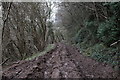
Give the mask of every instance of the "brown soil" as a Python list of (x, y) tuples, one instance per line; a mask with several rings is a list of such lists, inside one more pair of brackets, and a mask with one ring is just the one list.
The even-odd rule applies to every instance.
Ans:
[(4, 71), (3, 72), (3, 79), (9, 80), (12, 79), (16, 79), (14, 80), (21, 78), (26, 79), (30, 78), (34, 79), (43, 78), (115, 78), (115, 73), (111, 66), (107, 65), (103, 63), (100, 63), (88, 57), (82, 55), (75, 47), (67, 45), (60, 43), (59, 42), (54, 50), (52, 50), (43, 56), (41, 56), (33, 60), (27, 61), (20, 61), (15, 63)]

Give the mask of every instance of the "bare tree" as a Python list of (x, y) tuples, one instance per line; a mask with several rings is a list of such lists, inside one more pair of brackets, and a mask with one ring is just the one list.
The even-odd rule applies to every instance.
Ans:
[[(10, 11), (10, 12), (6, 14), (9, 14), (8, 18), (4, 20), (4, 25), (6, 25), (3, 30), (3, 34), (2, 43), (3, 48), (2, 48), (4, 56), (3, 58), (11, 58), (11, 60), (14, 60), (23, 59), (29, 56), (30, 56), (38, 51), (43, 51), (46, 45), (47, 41), (47, 23), (47, 19), (49, 18), (51, 9), (50, 8), (47, 2), (40, 3), (9, 3), (8, 11)], [(4, 15), (7, 11), (5, 6), (4, 5), (7, 3), (3, 3), (3, 10)]]

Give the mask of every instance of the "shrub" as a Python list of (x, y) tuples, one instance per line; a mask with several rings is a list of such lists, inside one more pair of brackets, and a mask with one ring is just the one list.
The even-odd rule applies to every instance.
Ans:
[(119, 50), (118, 48), (107, 48), (102, 44), (98, 44), (94, 45), (94, 46), (87, 49), (84, 53), (86, 55), (92, 57), (92, 58), (97, 60), (98, 61), (110, 64), (114, 66), (118, 65), (118, 62), (117, 57), (120, 55)]
[(106, 20), (106, 22), (101, 23), (98, 28), (97, 33), (98, 38), (105, 43), (105, 45), (109, 46), (111, 44), (119, 39), (120, 28), (118, 27), (115, 21), (115, 18), (110, 18), (112, 19)]

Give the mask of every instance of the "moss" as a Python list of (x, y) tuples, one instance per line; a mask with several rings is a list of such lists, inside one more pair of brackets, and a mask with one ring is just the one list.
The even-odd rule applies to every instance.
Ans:
[(45, 54), (54, 49), (55, 49), (56, 45), (54, 44), (49, 44), (45, 49), (44, 51), (40, 52), (37, 53), (32, 55), (32, 56), (25, 59), (26, 60), (32, 60), (36, 58), (37, 57), (45, 55)]

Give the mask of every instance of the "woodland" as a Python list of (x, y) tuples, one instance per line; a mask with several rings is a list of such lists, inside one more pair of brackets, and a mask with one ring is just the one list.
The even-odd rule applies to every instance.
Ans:
[[(4, 75), (10, 79), (7, 80), (13, 79), (13, 73), (15, 78), (67, 78), (73, 78), (71, 77), (78, 78), (83, 77), (94, 78), (116, 78), (120, 77), (120, 2), (2, 2), (1, 5), (2, 14), (1, 27), (2, 25), (1, 31), (2, 35), (0, 40), (2, 45), (2, 60), (1, 64), (3, 68), (3, 79)], [(62, 57), (65, 60), (60, 60), (64, 62), (63, 64), (68, 63), (73, 69), (61, 69), (65, 66), (55, 68), (54, 70), (54, 65), (58, 65), (58, 63), (62, 64), (60, 61), (55, 59), (58, 58)], [(30, 69), (23, 65), (27, 65), (34, 68), (35, 63), (38, 63), (39, 61), (38, 69), (40, 68), (40, 65), (44, 67), (36, 72), (28, 72), (24, 69)], [(71, 60), (73, 60), (75, 65), (79, 66), (83, 66), (83, 69), (78, 69), (78, 67), (72, 66)], [(95, 65), (98, 67), (95, 72), (91, 73), (94, 69), (90, 67)], [(17, 68), (13, 70), (10, 68), (15, 68), (17, 63)], [(19, 73), (18, 69), (21, 69), (22, 73)], [(64, 77), (65, 73), (61, 70), (68, 72)], [(76, 72), (72, 71), (77, 68)], [(111, 74), (109, 75), (110, 72), (106, 72), (111, 70)], [(71, 70), (71, 74), (69, 74), (69, 70)], [(16, 71), (20, 74), (15, 74)], [(50, 62), (52, 66), (50, 68)], [(98, 71), (100, 67), (101, 71)], [(88, 70), (88, 73), (84, 72)], [(72, 74), (74, 76), (68, 76)], [(52, 59), (52, 55), (54, 56)], [(114, 74), (113, 76), (112, 70)], [(26, 77), (23, 75), (27, 75)], [(36, 66), (35, 69), (36, 71)]]

